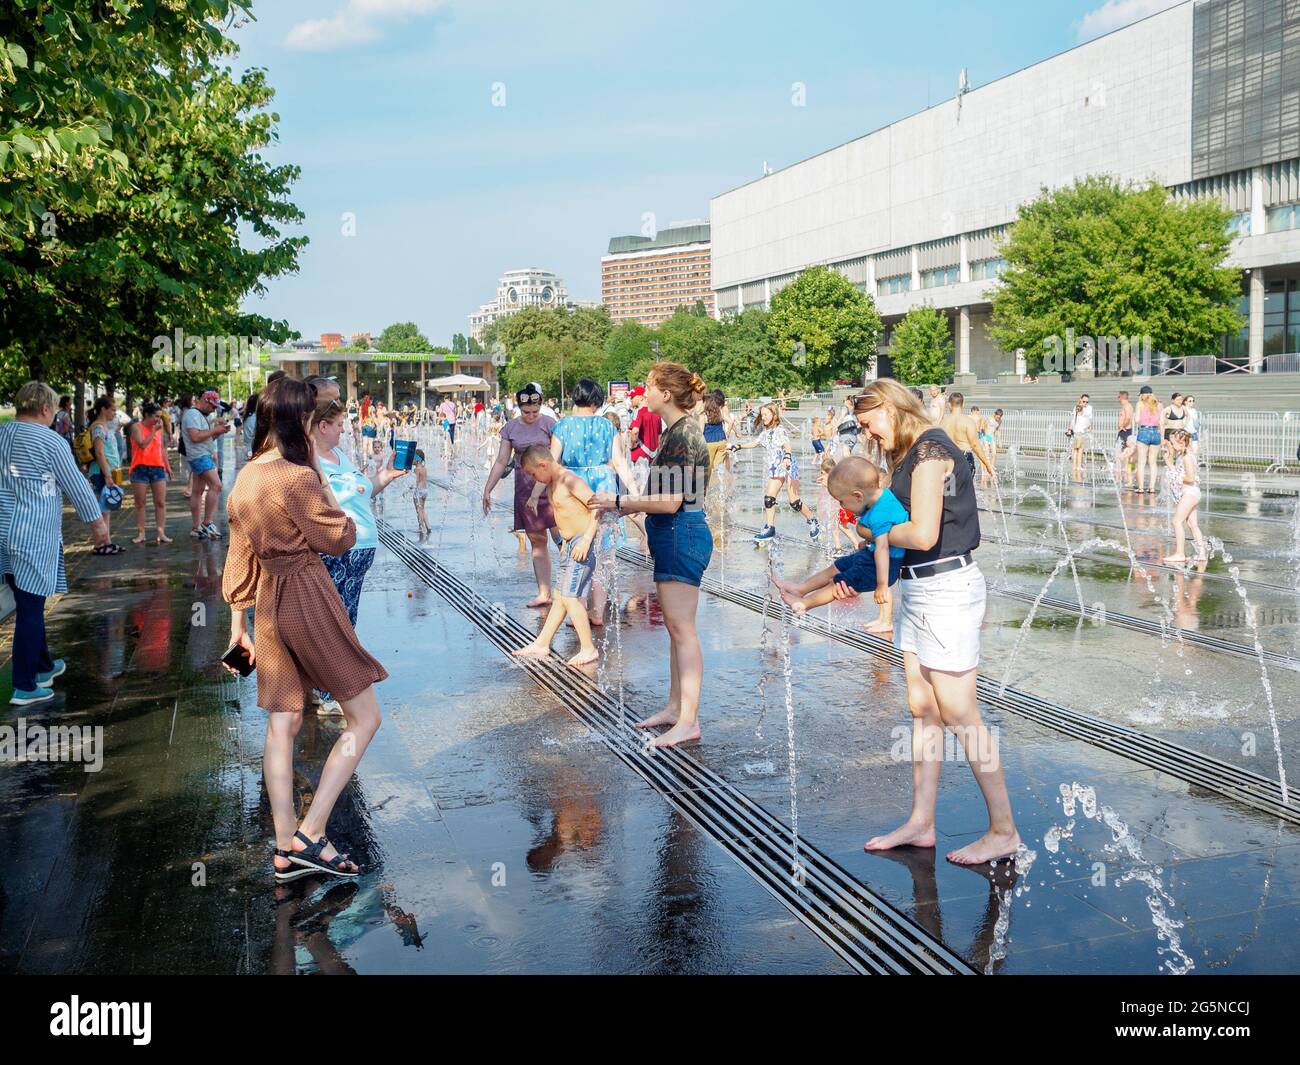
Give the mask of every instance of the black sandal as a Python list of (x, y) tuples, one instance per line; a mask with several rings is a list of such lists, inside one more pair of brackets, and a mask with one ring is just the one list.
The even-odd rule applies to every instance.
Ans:
[(115, 543), (110, 543), (93, 547), (93, 554), (101, 556), (120, 555), (126, 549)]
[(284, 858), (290, 861), (290, 866), (284, 870), (276, 866), (273, 860), (273, 868), (276, 881), (283, 882), (292, 880), (314, 873), (314, 869), (293, 863), (294, 856), (291, 851), (274, 848), (273, 853), (274, 857)]
[[(351, 862), (347, 854), (337, 854), (334, 858), (326, 860), (321, 855), (322, 851), (330, 842), (323, 833), (314, 843), (300, 830), (295, 832), (295, 837), (307, 845), (303, 851), (290, 851), (286, 856), (292, 861), (311, 870), (346, 878), (355, 878), (361, 872), (355, 862)], [(342, 867), (351, 864), (351, 871)]]

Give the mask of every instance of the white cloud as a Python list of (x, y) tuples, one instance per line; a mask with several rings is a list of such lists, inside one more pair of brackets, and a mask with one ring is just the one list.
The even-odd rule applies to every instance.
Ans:
[(1077, 39), (1081, 42), (1089, 40), (1123, 27), (1183, 2), (1185, 0), (1108, 0), (1102, 6), (1086, 13), (1083, 17), (1074, 23)]
[(338, 13), (331, 17), (305, 20), (293, 26), (285, 37), (285, 46), (291, 49), (306, 51), (332, 51), (377, 40), (383, 35), (378, 23), (385, 19), (404, 19), (414, 16), (427, 15), (443, 5), (446, 0), (349, 0)]

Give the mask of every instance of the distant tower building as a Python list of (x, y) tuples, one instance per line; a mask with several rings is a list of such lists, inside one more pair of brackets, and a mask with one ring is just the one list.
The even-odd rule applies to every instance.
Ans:
[(526, 268), (506, 272), (499, 280), (496, 298), (469, 315), (470, 336), (476, 341), (481, 341), (484, 328), (493, 322), (531, 306), (547, 309), (567, 305), (567, 297), (562, 279), (552, 271), (536, 268)]
[(711, 263), (710, 224), (705, 221), (676, 224), (653, 237), (625, 236), (611, 238), (607, 254), (601, 259), (602, 299), (613, 321), (635, 320), (647, 325), (654, 325), (670, 317), (678, 306), (692, 307), (701, 300), (710, 315), (714, 314), (715, 299), (711, 284)]

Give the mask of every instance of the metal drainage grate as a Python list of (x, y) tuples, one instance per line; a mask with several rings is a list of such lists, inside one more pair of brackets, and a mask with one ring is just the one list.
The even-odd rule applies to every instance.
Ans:
[[(527, 672), (670, 804), (724, 850), (761, 885), (860, 974), (975, 974), (965, 961), (803, 839), (797, 841), (802, 876), (792, 876), (793, 835), (787, 825), (708, 768), (676, 749), (646, 751), (644, 734), (632, 734), (623, 722), (623, 708), (590, 679), (553, 656), (544, 660), (519, 660)], [(487, 600), (381, 519), (379, 537), (415, 574), (471, 622), (504, 654), (532, 641), (535, 634)]]

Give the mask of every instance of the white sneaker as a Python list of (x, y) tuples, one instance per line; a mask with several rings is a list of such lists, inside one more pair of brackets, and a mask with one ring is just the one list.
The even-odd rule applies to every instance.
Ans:
[(207, 537), (211, 539), (220, 539), (222, 534), (215, 524), (210, 522), (203, 529)]
[(331, 699), (321, 703), (317, 708), (316, 712), (318, 716), (326, 717), (343, 716), (343, 711), (340, 704), (337, 700)]

